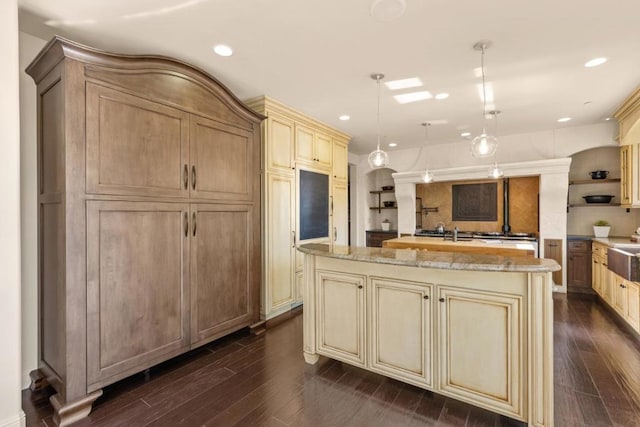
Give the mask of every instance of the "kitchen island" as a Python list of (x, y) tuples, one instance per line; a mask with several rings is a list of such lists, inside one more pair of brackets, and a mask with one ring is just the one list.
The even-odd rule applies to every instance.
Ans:
[(538, 426), (553, 426), (553, 313), (551, 272), (561, 268), (555, 261), (530, 257), (509, 257), (492, 255), (383, 248), (371, 248), (306, 244), (297, 248), (304, 253), (304, 358), (311, 365), (322, 355), (341, 361)]
[(535, 248), (531, 243), (523, 242), (518, 243), (498, 240), (490, 240), (463, 238), (454, 241), (450, 239), (446, 240), (441, 237), (405, 236), (397, 238), (383, 241), (382, 247), (401, 249), (421, 249), (431, 251), (436, 251), (466, 253), (512, 256), (527, 256), (534, 257), (536, 252)]

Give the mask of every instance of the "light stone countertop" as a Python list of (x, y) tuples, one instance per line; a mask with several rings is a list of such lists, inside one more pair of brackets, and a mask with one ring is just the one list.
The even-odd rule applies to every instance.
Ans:
[(595, 242), (601, 243), (610, 247), (635, 247), (640, 248), (640, 243), (632, 241), (630, 237), (619, 237), (611, 236), (613, 237), (601, 238), (597, 238), (595, 237), (591, 240)]
[(429, 251), (421, 250), (343, 246), (334, 246), (332, 250), (328, 244), (305, 244), (297, 247), (300, 252), (314, 255), (356, 261), (417, 267), (453, 270), (490, 271), (507, 272), (551, 272), (560, 270), (560, 265), (554, 260), (529, 257), (513, 257), (493, 255)]

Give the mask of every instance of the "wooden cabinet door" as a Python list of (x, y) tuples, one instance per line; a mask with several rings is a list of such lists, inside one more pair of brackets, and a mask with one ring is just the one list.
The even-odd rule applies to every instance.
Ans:
[(323, 168), (330, 168), (332, 164), (332, 142), (331, 138), (327, 135), (320, 133), (316, 133), (314, 143), (314, 150), (316, 165)]
[[(562, 265), (562, 239), (544, 239), (544, 258), (551, 259), (555, 260), (561, 267)], [(554, 284), (560, 286), (562, 285), (562, 269), (552, 273), (552, 276)]]
[(90, 390), (100, 388), (101, 384), (108, 383), (172, 357), (188, 348), (189, 324), (189, 238), (185, 233), (188, 216), (188, 205), (171, 203), (87, 201), (87, 378)]
[(628, 309), (627, 316), (627, 320), (636, 331), (640, 333), (640, 286), (638, 283), (626, 281), (627, 291)]
[(317, 305), (316, 310), (318, 330), (317, 339), (317, 352), (332, 358), (363, 367), (365, 363), (365, 290), (366, 276), (318, 271), (316, 278), (316, 299)]
[(592, 254), (592, 287), (598, 295), (602, 295), (602, 291), (601, 272), (600, 273), (601, 268), (601, 264), (599, 258), (594, 254)]
[(260, 149), (255, 143), (253, 134), (245, 130), (200, 117), (191, 115), (190, 150), (191, 167), (189, 171), (190, 177), (190, 197), (209, 199), (241, 201), (253, 201), (253, 181), (252, 177), (260, 172), (259, 157), (254, 151)]
[(522, 417), (524, 408), (522, 400), (525, 380), (523, 345), (526, 335), (526, 324), (523, 318), (525, 311), (521, 297), (510, 295), (488, 294), (477, 291), (440, 287), (438, 291), (438, 299), (436, 303), (439, 321), (438, 330), (439, 383), (437, 388), (442, 392), (489, 409)]
[(632, 201), (632, 181), (633, 177), (632, 158), (632, 146), (630, 145), (620, 146), (620, 166), (621, 178), (620, 197), (622, 205), (631, 205)]
[(88, 193), (157, 196), (178, 196), (185, 197), (189, 195), (187, 170), (189, 161), (189, 115), (182, 111), (135, 96), (91, 83), (87, 83), (86, 94), (86, 187)]
[(341, 141), (333, 140), (333, 153), (332, 166), (333, 178), (336, 180), (347, 181), (348, 177), (348, 153), (347, 144)]
[(254, 247), (254, 223), (252, 207), (247, 205), (201, 204), (191, 204), (191, 263), (190, 267), (191, 283), (191, 340), (193, 347), (226, 334), (244, 325), (254, 317), (255, 310), (254, 299), (259, 288), (260, 266), (260, 251)]
[(612, 283), (612, 287), (613, 307), (624, 319), (627, 315), (627, 289), (626, 280), (614, 273), (611, 273)]
[(577, 252), (569, 253), (569, 258), (567, 276), (568, 287), (570, 291), (584, 291), (590, 289), (591, 279), (591, 258), (590, 253)]
[(348, 207), (348, 188), (346, 182), (334, 182), (333, 188), (332, 205), (333, 239), (332, 240), (335, 245), (349, 245)]
[(603, 262), (602, 264), (601, 271), (603, 293), (603, 297), (609, 305), (614, 306), (615, 293), (616, 281), (616, 275), (608, 269), (607, 264)]
[(267, 196), (265, 202), (265, 224), (268, 231), (265, 235), (265, 270), (266, 274), (265, 281), (265, 314), (268, 318), (271, 312), (290, 306), (295, 298), (294, 280), (295, 268), (294, 264), (296, 255), (294, 229), (295, 177), (291, 175), (279, 175), (269, 173), (267, 177)]
[(297, 162), (313, 165), (315, 164), (314, 141), (314, 134), (313, 130), (298, 124), (295, 124), (295, 157)]
[(294, 123), (277, 115), (270, 114), (266, 122), (268, 135), (266, 141), (266, 159), (267, 167), (270, 171), (284, 173), (293, 173), (294, 163)]
[(432, 286), (393, 279), (372, 277), (371, 282), (371, 328), (370, 332), (371, 370), (420, 386), (432, 386), (432, 337), (431, 302)]

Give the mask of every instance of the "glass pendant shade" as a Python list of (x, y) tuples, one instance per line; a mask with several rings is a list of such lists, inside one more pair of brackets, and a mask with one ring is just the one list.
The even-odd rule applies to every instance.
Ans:
[(491, 157), (495, 155), (498, 146), (497, 139), (493, 136), (487, 134), (485, 130), (483, 133), (473, 139), (471, 149), (473, 157), (482, 158)]
[(378, 145), (376, 150), (370, 153), (368, 157), (368, 162), (371, 168), (375, 169), (385, 167), (389, 164), (389, 158), (388, 154), (384, 151), (380, 150), (380, 146)]
[(424, 183), (429, 183), (433, 182), (433, 174), (427, 168), (424, 173), (422, 179)]
[(498, 166), (497, 161), (494, 165), (489, 168), (488, 175), (491, 179), (492, 178), (496, 179), (504, 176), (504, 171)]

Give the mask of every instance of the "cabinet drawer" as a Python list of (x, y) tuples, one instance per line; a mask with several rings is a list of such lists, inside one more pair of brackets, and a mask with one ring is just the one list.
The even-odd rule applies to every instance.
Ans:
[(600, 243), (598, 243), (594, 242), (592, 246), (592, 252), (598, 256), (605, 258), (607, 257), (608, 248), (607, 246)]
[(579, 240), (577, 241), (568, 241), (567, 246), (568, 251), (571, 252), (577, 252), (586, 253), (590, 251), (590, 241)]
[(383, 241), (392, 239), (397, 237), (396, 233), (389, 234), (391, 233), (370, 232), (366, 232), (366, 247), (382, 247), (382, 243)]

